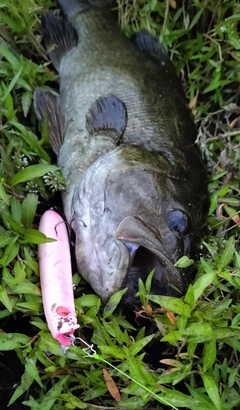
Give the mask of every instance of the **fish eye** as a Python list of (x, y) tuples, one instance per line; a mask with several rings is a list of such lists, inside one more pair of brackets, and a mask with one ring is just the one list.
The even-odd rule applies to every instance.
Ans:
[(189, 233), (190, 227), (190, 223), (189, 218), (186, 213), (185, 213), (180, 210), (172, 210), (169, 216), (168, 223), (169, 229), (174, 232), (177, 233), (182, 236), (187, 235), (185, 234)]

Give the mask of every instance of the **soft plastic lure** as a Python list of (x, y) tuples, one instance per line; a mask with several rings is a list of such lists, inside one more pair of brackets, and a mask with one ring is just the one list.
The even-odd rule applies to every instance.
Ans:
[(49, 329), (53, 337), (59, 341), (62, 345), (67, 346), (71, 345), (74, 331), (78, 328), (77, 319), (74, 304), (72, 277), (71, 262), (68, 234), (65, 223), (59, 214), (52, 210), (48, 210), (43, 215), (38, 229), (48, 237), (55, 239), (55, 242), (40, 244), (38, 249), (39, 253), (40, 276), (43, 304), (45, 314)]

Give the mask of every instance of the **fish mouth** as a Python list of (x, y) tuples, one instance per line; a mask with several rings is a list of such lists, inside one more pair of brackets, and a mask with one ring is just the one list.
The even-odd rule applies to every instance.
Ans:
[[(135, 253), (132, 264), (123, 283), (123, 288), (127, 288), (127, 291), (124, 296), (124, 304), (139, 304), (140, 300), (136, 295), (139, 289), (139, 277), (145, 283), (148, 276), (153, 269), (154, 272), (151, 283), (151, 288), (150, 293), (152, 294), (170, 296), (182, 296), (182, 290), (177, 287), (175, 281), (171, 283), (169, 275), (169, 270), (171, 269), (172, 274), (175, 273), (175, 268), (170, 261), (166, 262), (166, 258), (164, 255), (161, 259), (147, 248), (140, 246)], [(177, 276), (179, 276), (179, 272), (177, 272)], [(175, 275), (175, 279), (177, 279)]]
[(141, 221), (137, 218), (131, 216), (124, 219), (119, 225), (117, 232), (117, 238), (123, 242), (129, 250), (131, 257), (131, 262), (127, 274), (122, 283), (122, 287), (127, 289), (123, 299), (124, 304), (134, 305), (139, 304), (140, 300), (136, 295), (139, 289), (139, 277), (144, 283), (152, 270), (154, 270), (152, 280), (150, 293), (160, 295), (179, 297), (185, 292), (188, 284), (185, 271), (181, 269), (177, 269), (167, 255), (160, 239)]

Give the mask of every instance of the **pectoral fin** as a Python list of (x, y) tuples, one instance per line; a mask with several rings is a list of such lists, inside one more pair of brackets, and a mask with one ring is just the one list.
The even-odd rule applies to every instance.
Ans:
[(55, 95), (48, 91), (43, 91), (37, 88), (34, 93), (34, 107), (37, 118), (41, 125), (46, 117), (47, 119), (50, 135), (50, 142), (53, 149), (57, 155), (63, 143), (64, 138), (65, 120), (63, 110), (61, 104), (60, 97)]
[(86, 128), (90, 135), (97, 135), (102, 134), (107, 135), (111, 134), (111, 135), (117, 144), (122, 136), (125, 130), (127, 123), (127, 111), (125, 106), (123, 102), (113, 95), (108, 95), (106, 96), (102, 96), (95, 101), (90, 108), (88, 113), (86, 116)]

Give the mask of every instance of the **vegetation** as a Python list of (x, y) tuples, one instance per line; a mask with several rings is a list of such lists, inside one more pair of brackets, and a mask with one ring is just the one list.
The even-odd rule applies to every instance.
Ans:
[(32, 102), (34, 88), (45, 85), (57, 87), (57, 75), (53, 72), (41, 43), (40, 16), (54, 5), (50, 0), (2, 0), (0, 4), (0, 103), (0, 148), (1, 152), (0, 173), (0, 265), (1, 272), (0, 303), (1, 332), (0, 337), (0, 396), (1, 408), (19, 409), (30, 408), (34, 410), (91, 409), (161, 409), (170, 408), (227, 410), (240, 408), (240, 288), (239, 219), (240, 109), (239, 105), (240, 61), (240, 42), (239, 29), (240, 5), (237, 0), (164, 0), (119, 0), (119, 21), (128, 36), (140, 28), (146, 28), (158, 36), (167, 48), (180, 75), (199, 129), (198, 141), (208, 164), (209, 176), (210, 205), (201, 247), (201, 253), (196, 277), (185, 297), (178, 299), (149, 295), (151, 274), (145, 284), (139, 281), (139, 291), (142, 307), (127, 317), (118, 305), (123, 292), (117, 293), (105, 307), (96, 295), (91, 294), (88, 285), (75, 273), (73, 282), (78, 284), (76, 295), (76, 308), (80, 325), (79, 337), (93, 344), (98, 353), (95, 357), (83, 342), (63, 352), (48, 330), (43, 313), (39, 279), (37, 245), (46, 239), (37, 229), (40, 216), (49, 207), (57, 204), (64, 182), (49, 145), (47, 127), (39, 134)]

